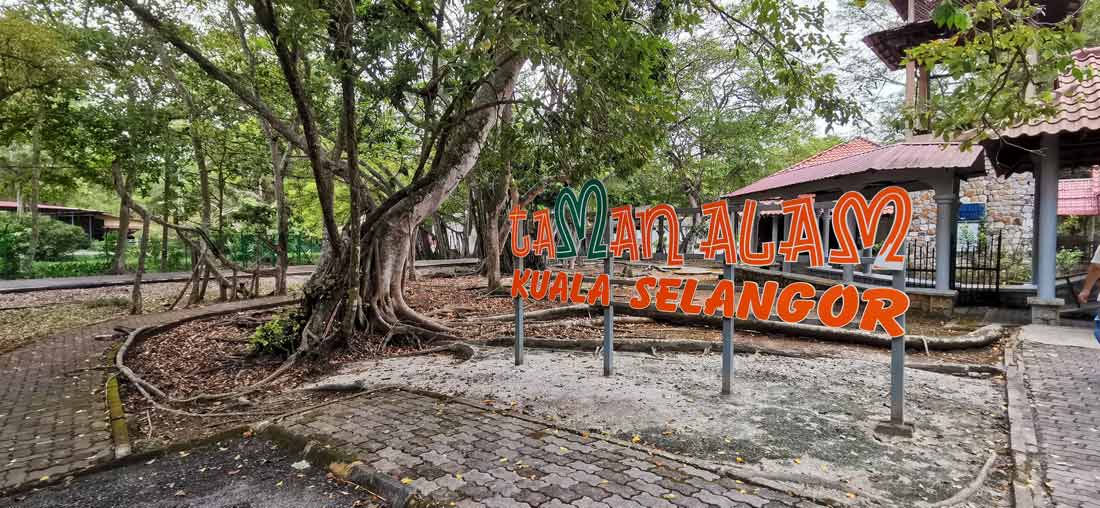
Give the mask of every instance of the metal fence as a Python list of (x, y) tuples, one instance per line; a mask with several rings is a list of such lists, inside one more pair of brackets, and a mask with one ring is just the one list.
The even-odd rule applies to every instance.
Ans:
[(1001, 282), (1001, 262), (1002, 238), (1000, 232), (985, 238), (960, 245), (956, 252), (955, 281), (954, 287), (958, 292), (958, 305), (993, 304), (999, 301)]
[[(956, 248), (950, 286), (958, 292), (958, 305), (990, 304), (998, 301), (1002, 284), (1002, 237), (1000, 231), (972, 241), (961, 243)], [(935, 288), (936, 256), (936, 247), (932, 242), (909, 241), (906, 264), (909, 287)]]
[[(277, 254), (270, 244), (254, 234), (248, 233), (227, 234), (218, 240), (222, 248), (233, 261), (247, 265), (257, 262), (271, 264), (276, 262)], [(288, 261), (290, 265), (311, 264), (315, 263), (321, 248), (321, 240), (301, 234), (291, 234), (288, 238)]]

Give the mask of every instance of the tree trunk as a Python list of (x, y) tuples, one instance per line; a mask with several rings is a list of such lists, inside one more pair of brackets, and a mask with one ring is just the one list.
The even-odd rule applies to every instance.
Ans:
[(44, 110), (40, 105), (37, 119), (32, 133), (32, 186), (30, 200), (31, 226), (31, 235), (29, 248), (28, 267), (29, 272), (37, 255), (37, 249), (39, 241), (39, 199), (41, 172), (41, 128)]
[(142, 280), (145, 269), (146, 260), (148, 248), (148, 240), (150, 233), (150, 220), (142, 216), (143, 221), (142, 228), (142, 235), (139, 244), (139, 248), (138, 265), (134, 275), (134, 280), (131, 293), (131, 301), (130, 314), (135, 315), (139, 315), (143, 313)]
[[(127, 202), (123, 198), (120, 202), (118, 228), (114, 256), (111, 269), (108, 272), (112, 274), (122, 274), (126, 273), (126, 253), (128, 242), (128, 235), (131, 210)], [(131, 176), (126, 179), (125, 185), (127, 192), (131, 192), (133, 185), (133, 177)]]
[[(163, 192), (163, 201), (162, 216), (166, 222), (170, 220), (171, 214), (171, 176), (169, 167), (166, 163), (164, 171)], [(169, 232), (168, 228), (163, 228), (162, 231), (160, 257), (160, 270), (165, 273), (168, 269), (168, 236)]]
[[(497, 124), (501, 101), (511, 96), (516, 77), (525, 60), (509, 52), (500, 56), (498, 68), (479, 86), (467, 115), (452, 128), (441, 151), (438, 164), (403, 191), (391, 197), (372, 212), (362, 224), (359, 289), (366, 318), (367, 329), (371, 331), (420, 337), (444, 334), (450, 330), (413, 310), (405, 301), (404, 290), (413, 232), (422, 221), (436, 210), (473, 168), (490, 133)], [(322, 337), (327, 323), (337, 319), (343, 305), (349, 267), (348, 248), (336, 250), (326, 243), (316, 270), (304, 289), (305, 308), (309, 317), (308, 329), (316, 341)], [(348, 235), (343, 235), (338, 241), (348, 242)]]

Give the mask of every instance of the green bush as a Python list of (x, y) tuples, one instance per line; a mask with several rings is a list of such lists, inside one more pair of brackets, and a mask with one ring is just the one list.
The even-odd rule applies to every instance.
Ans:
[(108, 269), (110, 261), (99, 257), (91, 257), (86, 259), (58, 261), (38, 261), (32, 264), (31, 273), (25, 274), (31, 278), (74, 277), (96, 275), (102, 274)]
[[(91, 243), (86, 233), (81, 227), (67, 224), (47, 216), (39, 216), (38, 220), (39, 228), (39, 235), (36, 256), (38, 260), (57, 260), (77, 250), (89, 247)], [(23, 231), (29, 242), (32, 220), (30, 215), (0, 214), (0, 224), (14, 229)]]
[(4, 278), (13, 278), (18, 274), (21, 260), (27, 251), (29, 236), (23, 229), (8, 221), (0, 221), (0, 275)]
[(1059, 249), (1056, 255), (1056, 264), (1059, 274), (1068, 274), (1077, 268), (1080, 264), (1084, 256), (1083, 252), (1077, 249)]
[(250, 340), (253, 351), (258, 354), (274, 354), (287, 356), (294, 352), (300, 341), (300, 337), (306, 316), (302, 309), (298, 308), (291, 311), (277, 315), (273, 318), (256, 329)]

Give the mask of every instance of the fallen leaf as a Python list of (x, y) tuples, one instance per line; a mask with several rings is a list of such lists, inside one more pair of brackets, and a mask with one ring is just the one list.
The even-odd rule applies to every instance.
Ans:
[(293, 469), (301, 471), (309, 468), (310, 466), (309, 462), (305, 460), (301, 460), (292, 464), (291, 466)]
[(634, 443), (638, 443), (641, 441), (641, 437), (637, 434), (634, 434), (631, 439), (631, 442)]
[(406, 477), (400, 480), (401, 483), (406, 485), (411, 484), (414, 480), (410, 478)]

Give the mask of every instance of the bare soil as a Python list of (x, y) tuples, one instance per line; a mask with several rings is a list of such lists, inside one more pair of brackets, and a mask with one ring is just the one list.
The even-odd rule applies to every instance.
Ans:
[[(14, 350), (60, 331), (114, 319), (128, 315), (131, 288), (127, 285), (97, 288), (52, 290), (0, 295), (0, 354)], [(143, 284), (143, 306), (146, 313), (162, 312), (173, 302), (185, 283), (181, 282)], [(289, 276), (287, 285), (291, 291), (297, 291), (306, 280), (307, 276)], [(207, 290), (207, 299), (200, 306), (215, 303), (218, 293), (216, 287)], [(273, 291), (273, 280), (264, 278), (261, 282), (261, 293)], [(176, 308), (182, 307), (185, 301)]]

